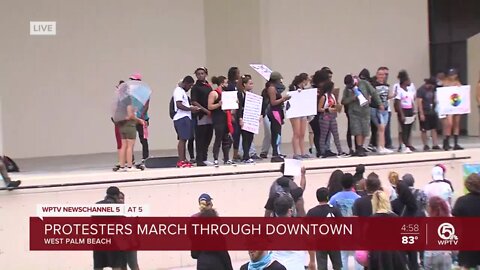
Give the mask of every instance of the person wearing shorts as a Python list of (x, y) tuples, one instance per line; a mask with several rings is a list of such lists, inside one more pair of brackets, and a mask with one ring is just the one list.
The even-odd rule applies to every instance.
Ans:
[(373, 85), (382, 102), (382, 104), (387, 110), (380, 110), (377, 106), (371, 107), (371, 122), (376, 127), (371, 129), (376, 131), (375, 136), (372, 132), (372, 137), (374, 136), (376, 140), (375, 144), (377, 148), (377, 152), (380, 154), (390, 154), (394, 152), (390, 150), (385, 147), (385, 128), (388, 123), (389, 119), (389, 114), (388, 110), (389, 106), (389, 99), (394, 97), (394, 92), (389, 90), (389, 86), (386, 82), (386, 74), (384, 70), (380, 69), (376, 72), (375, 80), (373, 83)]
[[(435, 91), (436, 83), (436, 79), (437, 78), (433, 77), (425, 80), (425, 84), (420, 87), (417, 92), (417, 102), (419, 121), (420, 128), (422, 141), (424, 145), (424, 151), (427, 151), (431, 149), (435, 150), (439, 150), (441, 149), (438, 144), (438, 137), (437, 133), (438, 123), (439, 119), (436, 110), (436, 95)], [(428, 144), (427, 132), (429, 131), (431, 132), (432, 142), (432, 149)]]
[(192, 138), (192, 112), (198, 112), (198, 107), (189, 105), (190, 103), (187, 93), (192, 87), (194, 83), (194, 79), (190, 76), (186, 76), (178, 85), (175, 89), (173, 93), (175, 116), (174, 114), (173, 121), (174, 127), (177, 134), (178, 140), (177, 150), (178, 152), (178, 158), (177, 167), (182, 168), (188, 167), (192, 167), (192, 165), (186, 158), (186, 142)]

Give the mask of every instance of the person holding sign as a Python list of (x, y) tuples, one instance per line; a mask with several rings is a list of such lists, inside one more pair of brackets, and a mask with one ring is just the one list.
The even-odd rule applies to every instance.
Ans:
[(230, 161), (229, 154), (232, 143), (233, 126), (232, 121), (232, 115), (230, 110), (222, 111), (222, 92), (226, 90), (228, 84), (227, 79), (223, 76), (218, 77), (212, 77), (211, 82), (219, 86), (215, 90), (210, 92), (208, 99), (208, 109), (210, 110), (212, 117), (212, 122), (215, 134), (215, 138), (213, 148), (214, 165), (217, 166), (219, 165), (218, 159), (220, 147), (221, 145), (225, 164), (231, 165), (233, 163), (231, 159)]
[(290, 96), (282, 96), (282, 92), (284, 91), (285, 87), (282, 82), (283, 76), (278, 72), (272, 72), (269, 80), (266, 84), (266, 87), (264, 91), (263, 96), (267, 97), (269, 103), (269, 107), (266, 112), (269, 119), (271, 123), (271, 133), (272, 155), (271, 162), (282, 162), (283, 158), (279, 155), (278, 151), (278, 147), (281, 142), (281, 134), (282, 126), (284, 122), (284, 111), (283, 113), (284, 102), (290, 99)]
[(373, 99), (378, 104), (380, 104), (378, 109), (383, 112), (384, 107), (377, 92), (369, 82), (362, 80), (354, 79), (352, 75), (347, 75), (344, 80), (346, 87), (344, 91), (341, 103), (345, 106), (348, 106), (349, 126), (351, 130), (351, 134), (355, 137), (356, 149), (355, 156), (366, 156), (365, 150), (363, 146), (365, 141), (365, 137), (369, 136), (370, 130), (370, 114), (369, 100)]
[[(298, 117), (294, 118), (289, 118), (292, 126), (293, 132), (292, 144), (294, 153), (292, 158), (297, 159), (310, 158), (310, 155), (305, 153), (305, 144), (304, 140), (307, 123), (307, 117)], [(302, 73), (298, 75), (297, 74), (289, 87), (289, 91), (300, 91), (304, 89), (306, 85), (308, 85), (309, 81), (309, 77), (307, 73)]]
[[(454, 115), (440, 115), (439, 118), (442, 119), (443, 133), (444, 137), (443, 148), (446, 152), (447, 151), (453, 148), (450, 145), (450, 138), (453, 132), (454, 138), (454, 145), (453, 150), (464, 150), (458, 143), (458, 137), (460, 133), (460, 126), (461, 114), (456, 114)], [(446, 77), (442, 83), (443, 87), (458, 86), (462, 85), (460, 81), (459, 82), (458, 70), (452, 67), (448, 72)]]
[(251, 77), (245, 75), (241, 77), (242, 83), (242, 90), (238, 92), (239, 108), (237, 111), (237, 119), (239, 120), (239, 124), (241, 128), (241, 134), (242, 142), (243, 156), (242, 161), (247, 164), (255, 163), (253, 159), (250, 156), (249, 151), (254, 137), (254, 133), (243, 129), (244, 123), (243, 119), (244, 117), (244, 113), (246, 97), (246, 93), (253, 91), (253, 81)]
[(405, 70), (401, 70), (398, 75), (399, 82), (399, 87), (395, 89), (396, 94), (395, 101), (395, 108), (397, 112), (398, 119), (401, 125), (401, 133), (402, 137), (403, 145), (400, 146), (402, 153), (411, 153), (414, 148), (409, 144), (410, 140), (411, 130), (413, 123), (415, 119), (414, 106), (415, 98), (415, 94), (413, 91), (409, 91), (408, 87), (412, 84), (408, 74)]

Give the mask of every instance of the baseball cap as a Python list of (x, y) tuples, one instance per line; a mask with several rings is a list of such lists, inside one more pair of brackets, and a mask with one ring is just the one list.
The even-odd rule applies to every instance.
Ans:
[(406, 174), (402, 176), (402, 180), (407, 186), (412, 187), (414, 186), (414, 182), (415, 182), (413, 175), (409, 173)]
[(112, 196), (119, 195), (120, 193), (120, 191), (118, 187), (114, 186), (109, 186), (111, 187), (107, 188), (106, 193), (107, 195)]
[(448, 76), (458, 75), (458, 70), (455, 68), (450, 68), (447, 73)]
[(211, 202), (213, 198), (208, 194), (206, 193), (204, 193), (200, 195), (198, 199), (199, 202), (203, 201), (207, 202)]
[(207, 75), (208, 73), (208, 69), (205, 67), (199, 67), (195, 70), (194, 74), (196, 74), (199, 70), (203, 70)]
[(129, 79), (136, 80), (142, 80), (142, 75), (139, 73), (132, 73), (134, 74), (130, 75)]
[(270, 80), (278, 80), (283, 79), (283, 76), (277, 71), (273, 71), (270, 76)]
[(434, 168), (433, 166), (432, 173), (432, 179), (435, 180), (444, 180), (444, 173), (443, 169), (439, 166), (435, 166)]

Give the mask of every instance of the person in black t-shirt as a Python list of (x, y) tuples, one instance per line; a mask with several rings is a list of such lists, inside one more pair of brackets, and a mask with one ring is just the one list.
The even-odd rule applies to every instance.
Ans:
[(437, 78), (433, 77), (429, 79), (425, 79), (425, 84), (420, 87), (417, 91), (417, 105), (419, 114), (421, 135), (422, 141), (424, 145), (424, 151), (431, 150), (428, 144), (427, 131), (431, 131), (432, 143), (432, 150), (438, 150), (442, 149), (438, 145), (438, 138), (437, 133), (438, 123), (439, 119), (436, 110), (436, 94), (435, 90), (436, 84), (436, 79)]
[[(307, 212), (307, 217), (342, 217), (341, 211), (339, 209), (328, 204), (328, 188), (323, 187), (316, 190), (316, 196), (319, 204), (311, 209)], [(327, 270), (328, 257), (330, 257), (332, 264), (334, 270), (338, 270), (342, 269), (341, 251), (316, 251), (316, 258), (317, 262), (318, 270)]]
[(355, 201), (352, 210), (353, 216), (364, 217), (368, 217), (373, 214), (372, 207), (372, 194), (381, 188), (381, 183), (378, 175), (372, 172), (367, 176), (366, 183), (367, 195), (360, 198)]
[(213, 128), (211, 114), (208, 108), (208, 97), (212, 89), (211, 85), (207, 82), (206, 77), (208, 74), (208, 69), (204, 67), (200, 67), (195, 70), (195, 73), (197, 80), (191, 91), (191, 100), (193, 105), (199, 108), (199, 110), (196, 116), (197, 124), (195, 131), (196, 150), (197, 166), (206, 166), (206, 163), (208, 155), (208, 148), (213, 136)]

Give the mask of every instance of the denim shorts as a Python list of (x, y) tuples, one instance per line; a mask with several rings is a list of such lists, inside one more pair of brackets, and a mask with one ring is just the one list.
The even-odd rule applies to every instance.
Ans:
[(376, 125), (387, 125), (389, 117), (389, 114), (387, 110), (381, 111), (380, 110), (375, 108), (371, 108), (371, 121)]

